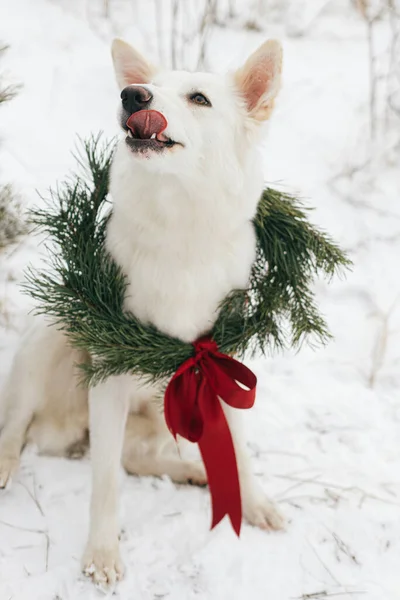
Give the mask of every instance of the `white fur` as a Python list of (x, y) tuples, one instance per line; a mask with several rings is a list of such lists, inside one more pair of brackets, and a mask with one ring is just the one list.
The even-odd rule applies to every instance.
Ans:
[[(143, 82), (154, 95), (151, 108), (162, 113), (168, 122), (165, 135), (182, 144), (157, 155), (146, 153), (134, 154), (122, 138), (113, 163), (110, 189), (113, 200), (113, 214), (107, 230), (107, 247), (129, 280), (124, 307), (144, 321), (156, 325), (161, 331), (186, 341), (193, 341), (213, 326), (220, 301), (233, 289), (246, 287), (255, 253), (255, 236), (251, 222), (262, 190), (263, 178), (257, 147), (260, 115), (250, 114), (246, 108), (246, 90), (241, 90), (235, 77), (183, 72), (155, 73), (137, 53), (130, 53), (129, 46), (118, 41), (113, 45), (117, 76), (122, 85), (130, 84), (129, 73), (140, 62), (136, 72), (153, 74), (151, 81)], [(121, 459), (128, 472), (158, 475), (167, 473), (176, 481), (206, 482), (202, 465), (180, 460), (162, 416), (152, 401), (163, 391), (158, 387), (144, 386), (140, 379), (126, 375), (112, 378), (90, 390), (89, 399), (93, 480), (90, 533), (83, 564), (85, 572), (101, 585), (110, 586), (123, 574), (118, 548), (118, 472)], [(18, 465), (21, 450), (26, 440), (36, 442), (41, 450), (58, 454), (67, 450), (77, 453), (83, 444), (88, 423), (88, 393), (77, 385), (74, 364), (86, 358), (68, 345), (62, 333), (38, 320), (17, 353), (4, 398), (4, 426), (0, 441), (0, 488), (5, 486)], [(233, 434), (241, 483), (244, 514), (249, 522), (264, 528), (279, 528), (282, 524), (279, 514), (256, 484), (251, 471), (234, 411), (226, 410)], [(203, 92), (211, 101), (212, 107), (193, 105), (186, 96), (193, 91)], [(278, 86), (276, 70), (264, 91), (265, 98)], [(244, 66), (240, 76), (242, 80), (254, 80)], [(261, 59), (253, 61), (259, 68)], [(267, 114), (265, 100), (262, 110)]]

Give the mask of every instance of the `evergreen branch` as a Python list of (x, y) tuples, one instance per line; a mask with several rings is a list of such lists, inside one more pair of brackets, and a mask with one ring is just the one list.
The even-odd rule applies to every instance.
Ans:
[[(92, 359), (82, 366), (86, 383), (93, 385), (111, 375), (129, 373), (140, 375), (149, 381), (162, 380), (172, 375), (181, 363), (194, 354), (192, 345), (164, 334), (151, 325), (144, 324), (123, 309), (126, 280), (120, 269), (111, 259), (105, 250), (105, 235), (109, 214), (107, 210), (109, 173), (115, 144), (103, 143), (100, 135), (83, 143), (84, 153), (76, 156), (83, 175), (77, 175), (52, 192), (45, 208), (35, 210), (32, 219), (37, 228), (48, 236), (48, 270), (40, 272), (29, 270), (24, 288), (38, 303), (37, 312), (49, 314), (57, 326), (65, 332), (72, 344), (87, 351)], [(330, 237), (310, 224), (304, 208), (292, 196), (266, 187), (260, 200), (254, 223), (257, 239), (257, 253), (247, 290), (233, 290), (222, 303), (211, 334), (222, 352), (242, 356), (245, 351), (266, 353), (268, 349), (300, 344), (310, 338), (323, 343), (330, 337), (325, 321), (318, 311), (311, 287), (317, 275), (334, 276), (349, 267), (350, 262)]]

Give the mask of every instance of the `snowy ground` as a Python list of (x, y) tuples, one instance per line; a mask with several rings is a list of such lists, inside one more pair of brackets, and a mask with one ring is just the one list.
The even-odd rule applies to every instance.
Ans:
[[(362, 171), (355, 168), (369, 159), (367, 107), (368, 66), (363, 23), (339, 14), (321, 21), (309, 37), (284, 39), (285, 63), (283, 88), (264, 148), (266, 179), (300, 191), (316, 209), (312, 219), (332, 233), (350, 253), (355, 265), (347, 280), (317, 284), (317, 294), (336, 340), (326, 348), (252, 362), (259, 379), (258, 402), (246, 417), (255, 470), (268, 493), (278, 501), (288, 520), (287, 532), (271, 535), (245, 526), (239, 542), (226, 522), (209, 533), (210, 508), (208, 490), (174, 485), (168, 480), (122, 476), (122, 551), (128, 574), (116, 593), (120, 599), (217, 600), (318, 600), (333, 597), (356, 600), (398, 600), (400, 596), (400, 280), (398, 273), (400, 234), (400, 182), (398, 156), (384, 162), (376, 152)], [(29, 205), (37, 201), (35, 189), (43, 192), (73, 165), (69, 152), (76, 136), (102, 129), (113, 136), (118, 95), (111, 68), (109, 42), (113, 32), (135, 42), (136, 29), (119, 24), (116, 31), (90, 18), (90, 2), (37, 0), (0, 0), (0, 38), (11, 45), (6, 66), (24, 89), (14, 101), (1, 108), (0, 178), (14, 183)], [(0, 496), (0, 600), (88, 600), (99, 595), (80, 575), (79, 562), (87, 531), (90, 467), (88, 459), (78, 462), (37, 456), (33, 447), (24, 452), (21, 469), (11, 489)], [(24, 266), (37, 255), (36, 240), (28, 240), (16, 251), (0, 257), (0, 299), (2, 306), (0, 337), (0, 378), (4, 380), (21, 328), (28, 301), (17, 291)], [(219, 69), (235, 66), (265, 35), (224, 28), (211, 39), (212, 60)], [(145, 36), (142, 31), (138, 44), (145, 50)], [(281, 31), (271, 28), (266, 34), (281, 36)]]

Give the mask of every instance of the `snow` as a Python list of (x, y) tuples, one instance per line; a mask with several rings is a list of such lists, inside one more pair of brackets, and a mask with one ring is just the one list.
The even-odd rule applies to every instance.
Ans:
[[(266, 35), (283, 37), (285, 57), (283, 88), (263, 147), (267, 182), (297, 191), (315, 208), (313, 221), (330, 232), (349, 252), (355, 267), (345, 280), (316, 283), (319, 302), (336, 339), (326, 347), (291, 352), (249, 363), (259, 378), (257, 406), (246, 414), (247, 433), (255, 471), (269, 495), (277, 500), (288, 521), (286, 532), (273, 535), (245, 526), (239, 542), (226, 521), (210, 533), (210, 504), (208, 490), (174, 485), (168, 479), (121, 477), (122, 554), (128, 571), (115, 596), (122, 599), (218, 600), (233, 599), (277, 600), (339, 598), (357, 600), (398, 600), (400, 596), (400, 399), (399, 395), (400, 287), (398, 268), (400, 234), (399, 157), (395, 150), (384, 153), (385, 139), (372, 148), (368, 140), (368, 58), (364, 23), (339, 9), (323, 15), (309, 35), (287, 38), (278, 24), (269, 24), (266, 33), (244, 30), (236, 24), (215, 30), (210, 40), (210, 61), (221, 70), (238, 64)], [(157, 59), (155, 39), (149, 39), (145, 7), (138, 10), (133, 3), (117, 0), (113, 25), (101, 16), (101, 2), (54, 0), (0, 0), (1, 39), (12, 46), (4, 62), (11, 77), (24, 85), (18, 97), (1, 108), (0, 181), (11, 181), (29, 206), (39, 201), (38, 194), (63, 177), (74, 164), (70, 152), (77, 138), (102, 129), (111, 137), (116, 132), (117, 89), (112, 75), (109, 44), (113, 35), (124, 36)], [(90, 485), (90, 460), (74, 461), (37, 456), (34, 448), (27, 448), (12, 487), (0, 495), (0, 600), (88, 600), (102, 596), (80, 574), (79, 563), (87, 532)], [(27, 263), (38, 260), (37, 241), (31, 238), (0, 257), (0, 384), (6, 375), (30, 303), (17, 288)], [(321, 1), (305, 15), (306, 21), (322, 8)]]

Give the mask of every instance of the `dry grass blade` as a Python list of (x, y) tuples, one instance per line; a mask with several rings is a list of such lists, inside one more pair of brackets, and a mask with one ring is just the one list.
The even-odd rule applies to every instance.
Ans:
[(351, 591), (333, 592), (329, 592), (325, 590), (316, 592), (303, 594), (300, 596), (294, 597), (293, 600), (321, 600), (327, 598), (342, 596), (347, 596), (365, 594), (367, 593), (364, 591)]

